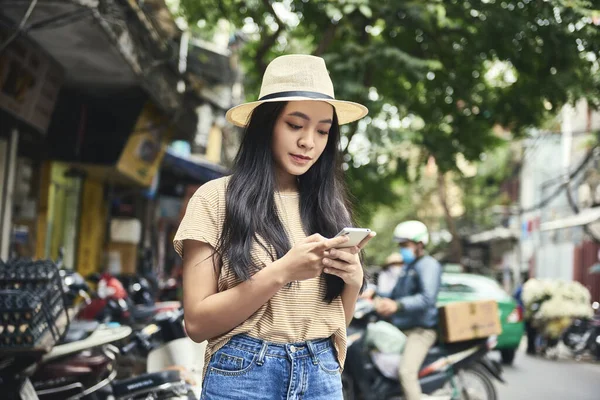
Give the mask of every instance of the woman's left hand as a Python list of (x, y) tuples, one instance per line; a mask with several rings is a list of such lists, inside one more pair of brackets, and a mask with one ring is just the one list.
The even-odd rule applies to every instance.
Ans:
[(373, 231), (369, 236), (362, 241), (358, 246), (346, 248), (332, 249), (326, 252), (323, 260), (324, 268), (325, 266), (324, 272), (329, 274), (338, 276), (349, 286), (359, 289), (362, 287), (364, 274), (359, 255), (361, 249), (376, 235)]

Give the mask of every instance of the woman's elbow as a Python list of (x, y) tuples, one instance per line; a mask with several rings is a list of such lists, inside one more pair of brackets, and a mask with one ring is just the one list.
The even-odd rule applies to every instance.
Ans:
[(184, 327), (187, 335), (193, 342), (200, 343), (210, 339), (208, 333), (203, 328), (203, 324), (194, 323), (184, 318)]

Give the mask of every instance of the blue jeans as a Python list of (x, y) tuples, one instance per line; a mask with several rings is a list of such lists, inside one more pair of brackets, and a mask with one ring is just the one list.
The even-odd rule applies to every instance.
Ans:
[(325, 339), (289, 344), (275, 344), (241, 335), (234, 337), (211, 357), (203, 384), (200, 400), (343, 400), (340, 366), (331, 339)]

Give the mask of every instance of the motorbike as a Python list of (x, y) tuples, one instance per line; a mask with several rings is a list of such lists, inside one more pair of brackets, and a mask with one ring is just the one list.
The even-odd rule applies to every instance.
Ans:
[[(496, 361), (491, 360), (485, 355), (496, 346), (496, 337), (480, 339), (450, 344), (436, 344), (430, 350), (419, 372), (419, 380), (423, 393), (441, 395), (454, 399), (474, 399), (497, 400), (497, 393), (492, 379), (503, 382), (501, 365)], [(367, 347), (365, 342), (367, 326), (378, 319), (372, 302), (368, 300), (358, 300), (353, 321), (348, 329), (348, 351), (342, 379), (345, 400), (363, 399), (368, 400), (381, 400), (402, 397), (402, 390), (399, 381), (397, 368), (400, 362), (401, 354), (387, 355), (384, 359)]]
[[(126, 353), (134, 348), (151, 349), (151, 339), (161, 330), (159, 324), (151, 324), (135, 334), (131, 342), (123, 344), (132, 332), (132, 328), (115, 324), (100, 324), (94, 321), (73, 322), (69, 302), (71, 296), (63, 289), (70, 284), (73, 291), (78, 290), (77, 277), (59, 270), (55, 264), (48, 260), (35, 261), (17, 260), (6, 264), (0, 263), (0, 282), (3, 317), (2, 344), (0, 348), (0, 391), (3, 399), (11, 400), (62, 399), (162, 399), (182, 397), (195, 398), (179, 370), (162, 371), (117, 381), (116, 362), (120, 353)], [(169, 319), (167, 326), (181, 326), (182, 311)]]
[(131, 328), (125, 326), (100, 324), (91, 334), (83, 339), (56, 346), (39, 360), (35, 373), (31, 377), (32, 386), (40, 400), (77, 399), (106, 399), (113, 398), (117, 400), (196, 398), (178, 369), (142, 374), (132, 378), (117, 380), (117, 359), (122, 354), (126, 354), (136, 347), (147, 350), (151, 347), (150, 339), (158, 330), (156, 325), (149, 325), (141, 331), (135, 333), (132, 341), (122, 347), (115, 344), (130, 336), (132, 332)]
[(587, 351), (598, 361), (600, 361), (600, 303), (594, 302), (592, 306), (596, 314), (591, 319), (585, 318), (580, 318), (574, 319), (572, 323), (563, 334), (561, 338), (563, 342), (574, 354), (577, 360)]
[(119, 279), (107, 273), (100, 275), (91, 277), (97, 284), (97, 289), (91, 300), (79, 313), (77, 318), (87, 320), (95, 320), (106, 323), (110, 321), (141, 328), (150, 322), (154, 316), (161, 312), (175, 310), (181, 307), (180, 301), (160, 302), (154, 303), (150, 305), (136, 305)]

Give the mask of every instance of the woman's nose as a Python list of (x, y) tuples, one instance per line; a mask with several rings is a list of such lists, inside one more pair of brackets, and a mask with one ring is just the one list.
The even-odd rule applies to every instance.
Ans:
[(314, 132), (313, 132), (309, 130), (303, 132), (298, 141), (298, 145), (303, 148), (309, 149), (309, 150), (313, 148), (315, 143), (314, 136)]

